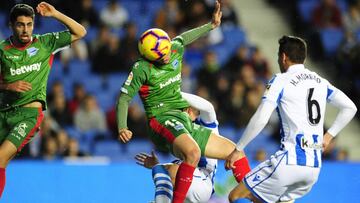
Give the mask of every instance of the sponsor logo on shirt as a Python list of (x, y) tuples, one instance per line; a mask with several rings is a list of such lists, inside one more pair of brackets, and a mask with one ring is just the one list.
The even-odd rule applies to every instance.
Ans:
[(11, 59), (11, 60), (15, 59), (19, 59), (20, 57), (21, 56), (13, 55), (8, 55), (4, 57), (7, 59)]
[(33, 47), (26, 49), (28, 56), (31, 57), (36, 55), (39, 49), (35, 48), (36, 47)]
[(133, 78), (133, 72), (130, 72), (128, 77), (126, 81), (125, 80), (125, 85), (130, 85), (131, 82)]
[(169, 79), (165, 82), (164, 83), (160, 83), (160, 89), (161, 89), (177, 81), (180, 81), (181, 79), (181, 75), (180, 73), (176, 75), (176, 76)]
[(302, 137), (301, 140), (301, 148), (304, 149), (315, 149), (319, 150), (322, 149), (322, 144), (320, 143), (310, 143), (310, 141), (305, 139), (305, 137)]
[(173, 69), (177, 69), (178, 63), (179, 63), (178, 59), (175, 59), (172, 63)]
[(33, 63), (35, 64), (21, 66), (21, 67), (16, 69), (14, 68), (10, 68), (10, 72), (11, 76), (20, 75), (28, 72), (35, 71), (40, 71), (40, 69), (42, 62), (38, 62), (40, 63)]

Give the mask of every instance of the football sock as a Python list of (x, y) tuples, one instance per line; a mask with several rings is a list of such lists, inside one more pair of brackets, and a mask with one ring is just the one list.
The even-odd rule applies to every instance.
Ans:
[(0, 168), (0, 198), (1, 198), (5, 185), (5, 168)]
[(173, 203), (183, 203), (186, 197), (186, 195), (192, 182), (194, 170), (195, 170), (195, 167), (183, 162), (184, 163), (181, 163), (177, 172), (175, 183), (174, 195), (173, 199)]
[(237, 182), (241, 182), (247, 173), (250, 172), (250, 165), (249, 167), (248, 159), (245, 157), (242, 158), (238, 160), (234, 163), (235, 168), (233, 170), (232, 168), (233, 174)]
[(173, 186), (168, 172), (164, 167), (163, 165), (157, 165), (152, 168), (152, 175), (155, 186), (155, 202), (158, 203), (171, 203), (172, 198), (173, 194)]

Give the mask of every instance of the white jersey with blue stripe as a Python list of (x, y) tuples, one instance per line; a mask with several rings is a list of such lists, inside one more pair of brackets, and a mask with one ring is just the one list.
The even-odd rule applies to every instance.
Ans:
[(316, 167), (321, 167), (321, 159), (323, 136), (323, 128), (327, 99), (338, 89), (333, 86), (325, 79), (319, 76), (318, 74), (307, 69), (301, 64), (290, 66), (286, 73), (278, 74), (270, 81), (264, 94), (263, 100), (273, 102), (277, 107), (276, 109), (280, 120), (281, 128), (281, 149), (288, 151), (287, 160), (287, 164), (296, 165), (300, 165)]

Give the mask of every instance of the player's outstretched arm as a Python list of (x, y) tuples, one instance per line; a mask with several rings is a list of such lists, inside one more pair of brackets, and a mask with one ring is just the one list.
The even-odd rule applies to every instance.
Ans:
[(116, 113), (118, 132), (118, 139), (124, 143), (127, 143), (132, 137), (132, 133), (127, 127), (128, 107), (131, 100), (131, 99), (132, 98), (125, 94), (120, 94), (117, 104), (116, 109)]
[(42, 2), (37, 5), (36, 9), (37, 11), (41, 16), (52, 17), (56, 19), (65, 25), (69, 30), (71, 34), (71, 40), (72, 42), (82, 38), (86, 35), (86, 29), (80, 24), (71, 18), (65, 15), (59, 11), (55, 9), (55, 7), (50, 4), (45, 2)]
[(185, 46), (193, 42), (199, 38), (203, 36), (213, 29), (214, 29), (220, 26), (221, 22), (222, 13), (221, 11), (221, 7), (219, 1), (217, 0), (215, 3), (215, 9), (213, 13), (212, 20), (212, 21), (206, 24), (196, 28), (192, 29), (181, 34), (180, 35), (180, 36), (182, 39), (184, 46)]

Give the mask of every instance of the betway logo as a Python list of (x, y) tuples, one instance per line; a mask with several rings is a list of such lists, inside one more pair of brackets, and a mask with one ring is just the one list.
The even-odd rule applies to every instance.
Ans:
[(171, 78), (164, 83), (160, 83), (160, 89), (162, 89), (162, 88), (167, 86), (170, 85), (170, 84), (175, 82), (181, 80), (181, 75), (180, 73), (174, 77)]
[(39, 71), (41, 66), (42, 62), (38, 62), (40, 63), (37, 63), (25, 66), (22, 66), (19, 68), (18, 69), (10, 68), (10, 72), (12, 76), (19, 75), (32, 71)]

